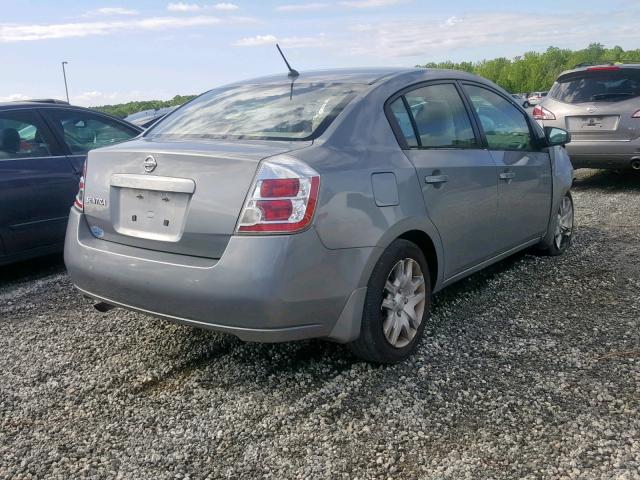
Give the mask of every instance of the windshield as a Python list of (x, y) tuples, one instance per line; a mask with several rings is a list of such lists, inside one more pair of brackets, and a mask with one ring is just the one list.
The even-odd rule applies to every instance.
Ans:
[(632, 69), (619, 69), (617, 70), (593, 71), (586, 71), (568, 75), (564, 77), (560, 77), (550, 92), (549, 96), (560, 101), (573, 104), (591, 102), (614, 102), (640, 96), (640, 70)]
[(288, 82), (270, 85), (241, 85), (212, 90), (202, 95), (168, 116), (150, 129), (148, 136), (155, 137), (182, 138), (244, 138), (286, 140), (305, 140), (314, 138), (321, 134), (344, 107), (356, 94), (364, 89), (367, 85), (353, 84), (304, 83), (294, 83), (293, 88)]

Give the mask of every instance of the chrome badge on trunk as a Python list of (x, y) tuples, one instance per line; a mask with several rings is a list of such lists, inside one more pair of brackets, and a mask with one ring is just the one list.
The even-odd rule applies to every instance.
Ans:
[(143, 164), (144, 170), (148, 173), (150, 173), (154, 171), (157, 166), (157, 162), (153, 156), (147, 156), (144, 160)]

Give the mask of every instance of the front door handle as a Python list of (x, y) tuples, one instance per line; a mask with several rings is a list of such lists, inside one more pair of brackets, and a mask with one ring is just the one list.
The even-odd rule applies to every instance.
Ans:
[(448, 176), (446, 175), (431, 175), (433, 176), (429, 176), (425, 177), (425, 183), (430, 184), (440, 184), (448, 182)]
[(510, 180), (516, 177), (516, 173), (512, 172), (503, 172), (499, 174), (499, 178), (502, 180)]

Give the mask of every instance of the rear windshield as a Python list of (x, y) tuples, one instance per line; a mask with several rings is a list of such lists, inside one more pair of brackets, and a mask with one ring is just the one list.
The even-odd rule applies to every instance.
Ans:
[(640, 96), (640, 69), (620, 69), (616, 70), (596, 71), (586, 71), (568, 75), (559, 78), (550, 91), (549, 96), (560, 101), (573, 104), (591, 102), (612, 102), (621, 101)]
[(240, 138), (286, 140), (307, 140), (319, 136), (354, 96), (367, 86), (358, 84), (296, 83), (292, 86), (288, 83), (269, 85), (239, 85), (217, 89), (207, 92), (168, 116), (150, 129), (147, 136), (174, 138)]

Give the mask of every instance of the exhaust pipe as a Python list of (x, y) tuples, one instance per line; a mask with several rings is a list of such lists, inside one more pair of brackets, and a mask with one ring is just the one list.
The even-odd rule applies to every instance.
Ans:
[(115, 306), (104, 302), (101, 302), (94, 304), (94, 308), (98, 311), (102, 313), (105, 313), (117, 307)]
[(632, 158), (631, 165), (632, 169), (637, 170), (635, 171), (640, 170), (640, 158), (634, 158), (633, 160)]

